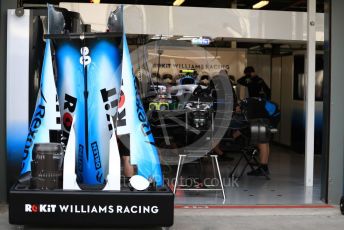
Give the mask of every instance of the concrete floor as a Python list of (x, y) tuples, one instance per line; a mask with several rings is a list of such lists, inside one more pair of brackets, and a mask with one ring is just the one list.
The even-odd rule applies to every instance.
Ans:
[[(207, 209), (175, 209), (175, 223), (170, 229), (180, 230), (189, 229), (201, 230), (234, 229), (238, 230), (242, 229), (249, 230), (274, 230), (278, 229), (282, 230), (293, 229), (301, 230), (305, 229), (320, 230), (334, 230), (343, 229), (344, 223), (344, 216), (341, 215), (338, 207), (324, 208), (317, 209), (313, 208), (283, 209), (214, 209), (211, 210)], [(8, 217), (7, 206), (0, 206), (0, 230), (20, 230), (24, 229), (31, 230), (42, 230), (47, 228), (40, 228), (21, 226), (13, 226), (8, 224)], [(81, 228), (71, 228), (74, 230), (81, 230)], [(58, 230), (63, 228), (48, 228)], [(153, 229), (162, 229), (160, 228), (150, 228)]]
[[(244, 174), (239, 181), (235, 181), (228, 177), (229, 173), (233, 168), (236, 161), (240, 156), (240, 154), (233, 154), (229, 156), (236, 158), (234, 161), (219, 161), (220, 166), (225, 188), (226, 200), (223, 200), (223, 196), (221, 192), (201, 191), (183, 191), (177, 192), (175, 202), (177, 204), (194, 205), (198, 204), (215, 205), (219, 205), (223, 204), (228, 205), (280, 204), (284, 205), (289, 204), (321, 204), (320, 193), (320, 176), (320, 156), (315, 156), (314, 185), (313, 189), (304, 187), (304, 155), (296, 153), (289, 149), (279, 146), (271, 145), (271, 153), (269, 166), (271, 174), (271, 180), (268, 180), (264, 177), (249, 177)], [(190, 165), (186, 166), (183, 175), (186, 178), (194, 173), (198, 170)], [(207, 167), (210, 169), (208, 175), (213, 176), (212, 168)], [(247, 168), (247, 171), (251, 169)], [(183, 181), (189, 181), (186, 179)]]

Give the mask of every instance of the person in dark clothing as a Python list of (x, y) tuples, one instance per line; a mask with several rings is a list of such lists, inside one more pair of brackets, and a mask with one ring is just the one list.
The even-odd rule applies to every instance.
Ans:
[(249, 66), (245, 68), (244, 72), (245, 76), (244, 76), (239, 79), (238, 79), (237, 83), (244, 86), (248, 88), (249, 96), (250, 97), (255, 97), (267, 99), (270, 99), (271, 95), (271, 93), (270, 89), (264, 81), (264, 80), (257, 75), (256, 74), (254, 68), (251, 66)]
[(117, 142), (120, 156), (122, 160), (124, 175), (126, 177), (131, 177), (134, 175), (135, 171), (134, 167), (130, 162), (130, 140), (129, 135), (120, 135), (122, 136), (117, 136)]
[[(269, 87), (266, 84), (263, 79), (256, 75), (254, 68), (251, 66), (247, 66), (244, 71), (245, 76), (241, 77), (237, 82), (239, 84), (244, 86), (248, 88), (249, 96), (251, 98), (259, 98), (267, 100), (270, 100), (271, 96), (271, 92)], [(268, 164), (270, 153), (270, 148), (269, 143), (261, 143), (256, 145), (259, 150), (260, 165), (258, 168), (247, 173), (247, 175), (252, 176), (264, 176), (263, 170), (268, 176), (269, 172)]]

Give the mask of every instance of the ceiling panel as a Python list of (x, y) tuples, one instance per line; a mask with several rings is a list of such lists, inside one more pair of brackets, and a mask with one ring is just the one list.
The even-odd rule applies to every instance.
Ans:
[[(232, 5), (232, 3), (236, 4), (237, 8), (244, 9), (251, 9), (254, 4), (261, 0), (214, 0), (210, 1), (190, 0), (185, 0), (182, 6), (199, 7), (207, 7), (226, 8), (230, 8)], [(261, 9), (266, 10), (272, 10), (295, 11), (307, 11), (307, 0), (270, 0), (270, 3), (266, 6)], [(172, 5), (175, 0), (101, 0), (101, 3), (117, 3), (129, 4), (152, 5)], [(50, 0), (49, 2), (54, 4), (58, 4), (60, 2), (89, 2), (92, 0)], [(25, 4), (46, 4), (47, 0), (20, 0)], [(317, 0), (317, 12), (324, 12), (324, 0)]]

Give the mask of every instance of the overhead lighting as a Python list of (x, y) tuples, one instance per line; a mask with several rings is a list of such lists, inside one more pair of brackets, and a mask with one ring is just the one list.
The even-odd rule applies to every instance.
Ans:
[(269, 4), (269, 1), (261, 1), (253, 5), (253, 9), (259, 9)]
[(185, 0), (175, 0), (173, 4), (173, 6), (179, 6), (183, 4)]
[(186, 40), (186, 41), (190, 40), (191, 41), (193, 39), (199, 37), (197, 36), (193, 36), (185, 35), (181, 37), (176, 40)]
[(187, 35), (183, 35), (183, 38), (196, 38), (200, 36)]
[(159, 35), (157, 34), (155, 35), (150, 39), (155, 40), (169, 40), (167, 39), (174, 37), (171, 35)]
[(183, 41), (190, 41), (194, 38), (182, 37), (180, 38), (179, 38), (176, 40)]

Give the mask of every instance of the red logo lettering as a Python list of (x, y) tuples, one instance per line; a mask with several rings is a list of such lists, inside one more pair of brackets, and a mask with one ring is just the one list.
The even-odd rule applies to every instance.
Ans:
[(70, 130), (70, 128), (72, 124), (73, 118), (71, 114), (69, 113), (65, 113), (63, 116), (63, 123), (64, 127), (68, 130)]
[(125, 96), (123, 92), (124, 91), (121, 91), (120, 96), (119, 104), (119, 108), (120, 108), (124, 105), (125, 101)]
[(38, 205), (34, 204), (32, 204), (32, 212), (36, 213), (37, 211), (38, 213)]

